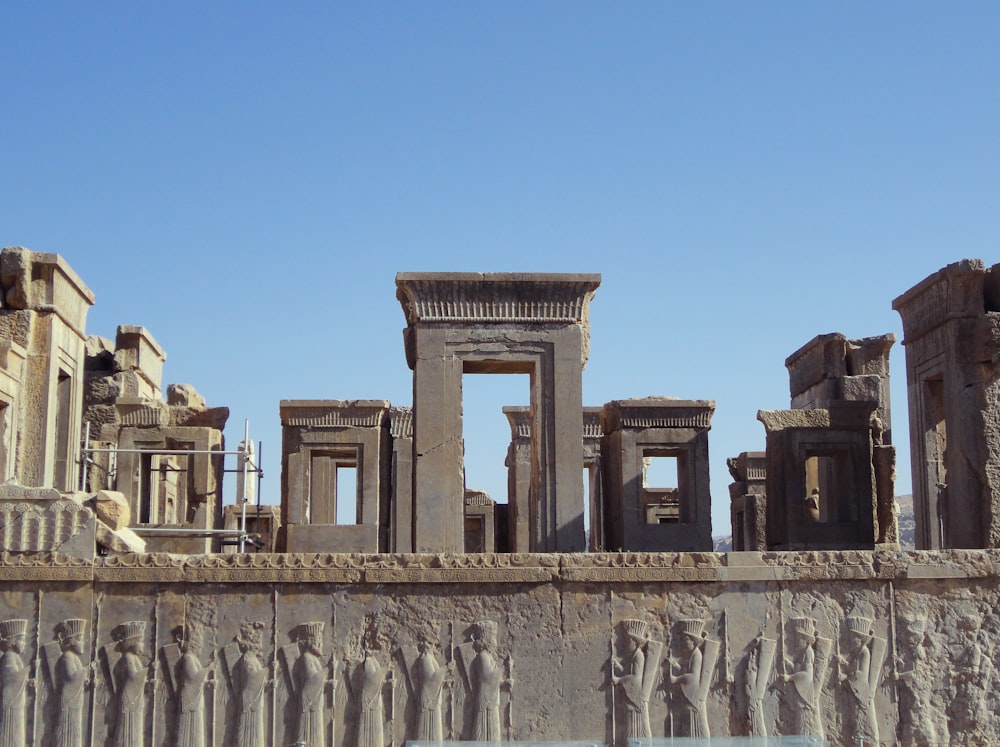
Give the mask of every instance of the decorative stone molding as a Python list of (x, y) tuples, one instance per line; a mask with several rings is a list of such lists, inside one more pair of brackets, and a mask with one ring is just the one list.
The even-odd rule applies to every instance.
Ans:
[(386, 400), (282, 400), (280, 406), (281, 426), (315, 427), (324, 428), (363, 428), (378, 427), (382, 425), (390, 403)]
[(645, 399), (618, 400), (607, 403), (601, 416), (604, 433), (626, 429), (638, 430), (657, 428), (710, 428), (716, 402), (709, 400), (681, 400), (664, 397), (650, 397)]

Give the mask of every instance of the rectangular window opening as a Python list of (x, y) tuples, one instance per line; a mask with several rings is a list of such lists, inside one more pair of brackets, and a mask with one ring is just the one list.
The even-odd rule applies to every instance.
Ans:
[(360, 523), (359, 517), (358, 476), (357, 464), (337, 463), (335, 472), (336, 520), (336, 525), (352, 525)]

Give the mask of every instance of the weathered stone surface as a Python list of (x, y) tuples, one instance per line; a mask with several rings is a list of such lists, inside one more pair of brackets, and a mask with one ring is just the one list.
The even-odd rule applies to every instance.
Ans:
[(131, 511), (126, 497), (121, 493), (113, 491), (102, 490), (97, 493), (91, 502), (91, 506), (99, 520), (115, 531), (128, 527), (131, 521)]
[(981, 260), (964, 260), (948, 265), (893, 300), (893, 307), (902, 317), (907, 366), (912, 476), (918, 547), (930, 549), (950, 547), (1000, 547), (1000, 450), (997, 446), (1000, 429), (1000, 370), (997, 365), (1000, 340), (997, 335), (1000, 297), (997, 293), (1000, 265), (987, 269)]
[(205, 408), (207, 404), (205, 400), (191, 384), (170, 384), (167, 388), (167, 403), (172, 406), (180, 406), (194, 408)]
[(120, 325), (117, 329), (115, 345), (115, 364), (118, 370), (126, 371), (133, 370), (143, 377), (155, 391), (158, 397), (161, 389), (163, 363), (166, 359), (166, 354), (147, 329), (136, 325)]
[[(60, 657), (60, 630), (82, 636), (79, 658), (95, 675), (82, 703), (96, 743), (106, 743), (116, 724), (101, 714), (118, 707), (116, 674), (125, 641), (148, 664), (135, 669), (150, 739), (176, 730), (178, 706), (169, 682), (216, 682), (193, 693), (204, 717), (207, 744), (236, 744), (243, 713), (226, 693), (244, 693), (246, 704), (260, 706), (268, 745), (286, 743), (303, 726), (299, 705), (307, 696), (309, 671), (320, 672), (327, 696), (313, 717), (331, 747), (355, 745), (364, 719), (394, 747), (439, 727), (442, 740), (470, 739), (492, 733), (505, 740), (589, 740), (618, 745), (648, 722), (649, 735), (773, 736), (821, 732), (830, 744), (849, 744), (860, 731), (875, 744), (987, 744), (1000, 738), (1000, 717), (992, 706), (991, 663), (1000, 644), (1000, 558), (995, 550), (952, 552), (629, 553), (546, 555), (116, 555), (83, 561), (42, 553), (1, 553), (0, 629), (34, 631), (18, 655), (47, 669)], [(44, 689), (23, 704), (26, 722), (37, 724), (29, 745), (47, 744), (52, 732), (43, 718), (60, 691)], [(285, 682), (257, 701), (244, 671), (258, 666)], [(372, 709), (360, 686), (367, 683), (384, 707)], [(180, 664), (189, 651), (198, 657), (186, 674)], [(319, 663), (313, 671), (302, 658), (310, 649)]]
[(92, 511), (74, 500), (63, 497), (53, 489), (24, 487), (8, 482), (0, 485), (0, 548), (7, 551), (24, 552), (54, 552), (81, 558), (93, 558), (95, 550), (95, 517)]
[(397, 273), (397, 294), (408, 323), (404, 338), (408, 364), (414, 371), (414, 550), (458, 551), (463, 544), (461, 500), (465, 490), (462, 462), (461, 382), (463, 373), (531, 373), (532, 401), (539, 403), (533, 414), (532, 432), (547, 446), (545, 458), (536, 461), (532, 481), (542, 518), (529, 542), (532, 550), (580, 551), (585, 548), (582, 472), (582, 368), (589, 352), (589, 303), (601, 280), (599, 275), (572, 275), (481, 273)]
[(96, 539), (98, 544), (109, 551), (115, 553), (145, 553), (147, 549), (146, 541), (128, 527), (115, 528), (99, 522), (96, 527)]

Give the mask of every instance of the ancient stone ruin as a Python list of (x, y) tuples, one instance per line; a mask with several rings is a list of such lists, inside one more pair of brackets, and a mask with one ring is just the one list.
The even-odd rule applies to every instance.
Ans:
[[(654, 396), (583, 407), (581, 375), (589, 350), (589, 307), (601, 279), (595, 275), (401, 273), (396, 286), (405, 317), (404, 350), (414, 378), (414, 401), (283, 400), (276, 408), (282, 428), (281, 506), (256, 505), (251, 439), (229, 450), (223, 439), (227, 408), (209, 407), (190, 385), (162, 385), (163, 350), (144, 327), (120, 326), (114, 340), (86, 336), (86, 312), (95, 299), (62, 258), (15, 248), (0, 253), (0, 592), (0, 747), (30, 745), (399, 747), (407, 741), (584, 741), (622, 746), (633, 738), (813, 735), (834, 744), (987, 744), (1000, 742), (1000, 697), (992, 660), (1000, 648), (997, 400), (998, 269), (968, 260), (948, 266), (898, 298), (906, 348), (918, 550), (899, 549), (892, 484), (895, 460), (888, 389), (890, 334), (854, 340), (822, 334), (789, 356), (790, 408), (760, 411), (764, 449), (729, 458), (735, 552), (712, 553), (708, 472), (713, 401)], [(490, 496), (465, 483), (461, 421), (461, 375), (476, 371), (531, 373), (531, 405), (504, 409), (511, 428), (508, 496)], [(222, 478), (236, 480), (237, 505), (222, 506)], [(665, 463), (677, 476), (667, 485), (655, 476)]]

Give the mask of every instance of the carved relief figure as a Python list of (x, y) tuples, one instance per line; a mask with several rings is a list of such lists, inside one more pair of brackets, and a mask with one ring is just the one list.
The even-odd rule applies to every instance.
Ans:
[(933, 639), (926, 631), (927, 618), (921, 613), (900, 614), (897, 618), (899, 625), (901, 640), (900, 660), (896, 666), (900, 698), (901, 735), (904, 744), (934, 744), (947, 742), (947, 728), (943, 721), (943, 711), (934, 700), (931, 687), (938, 669), (940, 652)]
[(382, 690), (388, 668), (378, 658), (383, 647), (375, 627), (369, 627), (362, 638), (363, 658), (356, 671), (356, 689), (360, 706), (357, 739), (357, 747), (384, 747), (384, 706)]
[(23, 747), (26, 743), (26, 694), (30, 669), (21, 658), (24, 648), (28, 621), (23, 619), (13, 619), (0, 622), (0, 747)]
[(845, 621), (849, 636), (849, 647), (848, 656), (839, 658), (840, 678), (851, 696), (854, 714), (854, 730), (850, 736), (854, 740), (863, 740), (864, 745), (879, 745), (879, 733), (875, 697), (886, 649), (886, 641), (874, 635), (872, 620), (859, 616), (848, 616)]
[(411, 730), (413, 739), (420, 741), (439, 741), (443, 740), (442, 694), (448, 668), (442, 665), (437, 656), (437, 642), (431, 633), (423, 633), (415, 650), (412, 646), (404, 647), (401, 651), (415, 706), (414, 722)]
[(228, 667), (231, 690), (236, 706), (235, 747), (265, 747), (265, 709), (264, 698), (269, 672), (263, 661), (263, 633), (265, 626), (262, 622), (246, 620), (242, 623), (234, 644), (223, 650), (223, 659)]
[(57, 711), (54, 743), (55, 747), (83, 747), (83, 722), (84, 690), (88, 680), (89, 669), (82, 660), (84, 634), (86, 621), (82, 619), (69, 619), (59, 623), (56, 629), (58, 644), (62, 652), (55, 663), (53, 675), (57, 705)]
[(121, 656), (115, 665), (112, 674), (113, 684), (116, 697), (116, 718), (112, 742), (113, 747), (140, 747), (143, 742), (145, 726), (144, 720), (145, 710), (144, 696), (147, 678), (147, 665), (143, 658), (143, 641), (146, 623), (142, 621), (130, 621), (118, 626), (115, 631), (115, 636)]
[(647, 738), (652, 736), (649, 715), (649, 700), (654, 686), (662, 649), (662, 643), (650, 640), (646, 621), (629, 618), (621, 623), (626, 649), (625, 662), (616, 657), (612, 661), (612, 683), (620, 688), (623, 695), (626, 714), (625, 738)]
[(954, 731), (966, 731), (978, 729), (987, 719), (985, 705), (987, 698), (987, 688), (992, 670), (989, 651), (985, 651), (978, 637), (980, 627), (977, 618), (972, 613), (959, 617), (957, 626), (963, 649), (954, 666), (955, 678), (955, 696), (951, 707), (952, 725)]
[[(786, 661), (784, 682), (792, 684), (789, 692), (795, 715), (794, 734), (825, 737), (820, 704), (820, 697), (832, 650), (832, 641), (817, 634), (815, 619), (808, 617), (795, 617), (788, 621), (791, 632), (791, 649), (794, 657), (790, 665)], [(789, 665), (792, 671), (788, 673)]]
[(688, 716), (688, 733), (689, 737), (706, 738), (710, 737), (707, 710), (707, 696), (719, 651), (719, 642), (707, 640), (707, 635), (703, 630), (705, 621), (698, 619), (687, 619), (679, 621), (681, 637), (682, 654), (685, 658), (680, 664), (682, 673), (675, 676), (672, 671), (675, 662), (671, 662), (670, 683), (679, 686), (684, 709)]
[(764, 718), (763, 699), (767, 691), (772, 670), (776, 644), (775, 640), (760, 636), (753, 642), (748, 656), (746, 680), (745, 684), (748, 707), (746, 727), (747, 735), (755, 737), (767, 737), (767, 730)]
[(325, 715), (325, 689), (327, 678), (327, 666), (322, 657), (322, 638), (324, 622), (307, 622), (298, 627), (297, 639), (299, 654), (292, 667), (291, 676), (296, 704), (296, 739), (310, 747), (326, 747)]
[(471, 732), (468, 738), (474, 741), (498, 741), (502, 739), (500, 713), (500, 690), (505, 681), (503, 662), (498, 659), (497, 648), (497, 624), (492, 621), (479, 621), (472, 626), (472, 642), (459, 647), (459, 654), (462, 658), (473, 702), (473, 715)]
[(175, 630), (175, 638), (182, 654), (175, 668), (175, 677), (177, 701), (176, 747), (205, 747), (205, 698), (203, 693), (206, 681), (211, 672), (210, 668), (203, 666), (200, 657), (203, 641), (203, 632), (199, 626), (192, 625)]

